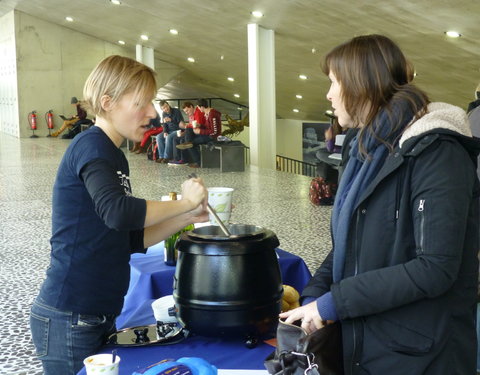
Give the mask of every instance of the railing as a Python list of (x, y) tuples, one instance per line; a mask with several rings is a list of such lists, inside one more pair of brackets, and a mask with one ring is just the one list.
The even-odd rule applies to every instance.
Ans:
[(298, 174), (311, 177), (316, 177), (316, 166), (317, 165), (285, 157), (276, 154), (276, 167), (277, 171), (281, 171), (291, 173)]

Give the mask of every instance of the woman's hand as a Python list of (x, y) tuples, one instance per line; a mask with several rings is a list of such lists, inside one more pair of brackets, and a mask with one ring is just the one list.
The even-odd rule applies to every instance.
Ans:
[(208, 197), (208, 193), (201, 178), (192, 178), (185, 181), (182, 185), (182, 200), (189, 200), (192, 204), (192, 210), (195, 210), (200, 205), (202, 205), (205, 211)]
[(301, 327), (308, 333), (310, 333), (325, 326), (325, 323), (322, 319), (318, 311), (316, 301), (313, 302), (295, 309), (282, 313), (278, 316), (283, 319), (286, 319), (285, 322), (290, 324), (298, 320), (301, 320)]

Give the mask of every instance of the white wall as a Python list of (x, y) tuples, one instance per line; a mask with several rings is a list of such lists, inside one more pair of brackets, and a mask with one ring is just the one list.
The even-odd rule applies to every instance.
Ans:
[[(3, 120), (11, 110), (0, 103), (0, 130), (16, 136), (27, 137), (32, 134), (27, 121), (27, 114), (33, 110), (37, 110), (38, 120), (36, 135), (46, 136), (48, 131), (44, 116), (49, 109), (54, 111), (55, 128), (59, 128), (63, 121), (57, 116), (63, 114), (68, 116), (77, 112), (70, 102), (71, 97), (75, 96), (81, 99), (85, 80), (99, 61), (108, 56), (114, 54), (135, 58), (135, 47), (129, 48), (95, 38), (52, 23), (47, 22), (18, 11), (14, 11), (0, 19), (0, 48), (10, 51), (16, 49), (16, 68), (14, 74), (11, 63), (0, 62), (0, 74), (9, 71), (8, 76), (18, 87), (18, 101), (10, 106), (18, 108), (16, 112), (8, 122)], [(163, 86), (183, 69), (159, 60), (155, 60), (158, 84)], [(8, 102), (12, 102), (15, 98), (9, 93)], [(9, 60), (15, 61), (11, 51)], [(9, 88), (8, 93), (15, 91)], [(13, 124), (7, 126), (5, 122)], [(12, 78), (16, 75), (16, 81)]]
[[(323, 122), (320, 120), (304, 120), (282, 119), (276, 119), (276, 153), (282, 156), (302, 161), (303, 159), (302, 139), (303, 125), (304, 122)], [(237, 136), (231, 139), (239, 140), (247, 146), (250, 146), (249, 141), (249, 128), (245, 128), (244, 131)]]
[(12, 11), (0, 18), (0, 132), (19, 137), (18, 116), (18, 109), (17, 78), (16, 54), (15, 47), (15, 39), (14, 12)]

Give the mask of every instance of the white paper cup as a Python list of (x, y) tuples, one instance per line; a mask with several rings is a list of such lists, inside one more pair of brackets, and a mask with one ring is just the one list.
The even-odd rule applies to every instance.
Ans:
[(180, 130), (177, 130), (177, 137), (181, 137), (182, 133), (182, 132), (181, 128)]
[[(210, 205), (216, 212), (218, 216), (225, 224), (229, 223), (230, 217), (231, 215), (232, 197), (234, 189), (226, 187), (212, 187), (207, 189), (208, 191), (208, 201)], [(216, 221), (214, 217), (210, 213), (210, 223), (213, 225), (219, 225)]]
[(115, 363), (112, 363), (112, 354), (97, 354), (87, 357), (84, 361), (84, 363), (86, 370), (87, 375), (119, 375), (119, 369), (120, 357), (116, 355)]

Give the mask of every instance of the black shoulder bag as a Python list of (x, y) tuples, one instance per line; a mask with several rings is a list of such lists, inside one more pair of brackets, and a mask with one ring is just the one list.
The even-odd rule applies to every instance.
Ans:
[(277, 329), (277, 348), (265, 361), (265, 366), (270, 374), (275, 375), (343, 375), (343, 355), (342, 346), (341, 327), (339, 322), (327, 325), (323, 328), (308, 334), (295, 322), (297, 324), (289, 324), (280, 320)]

